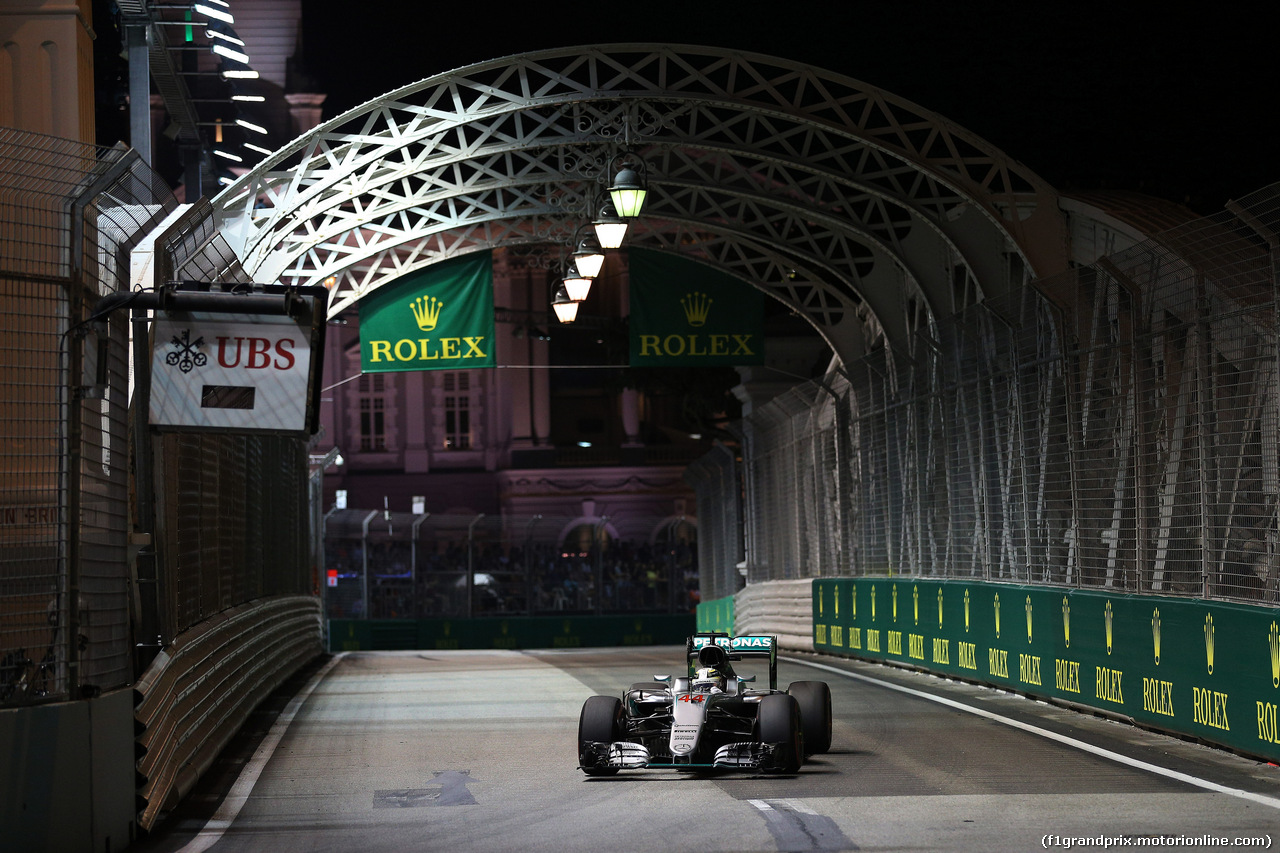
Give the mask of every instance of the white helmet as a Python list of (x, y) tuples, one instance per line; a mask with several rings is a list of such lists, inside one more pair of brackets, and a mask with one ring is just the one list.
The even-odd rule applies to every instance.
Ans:
[(725, 686), (726, 681), (725, 677), (721, 671), (713, 667), (705, 667), (695, 670), (695, 676), (692, 683), (692, 687), (696, 690), (700, 688), (707, 690), (715, 689), (723, 691)]

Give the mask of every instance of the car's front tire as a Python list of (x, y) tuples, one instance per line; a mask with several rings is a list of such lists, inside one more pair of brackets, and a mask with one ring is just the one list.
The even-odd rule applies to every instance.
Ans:
[(796, 700), (792, 695), (778, 693), (764, 696), (759, 703), (757, 730), (759, 742), (775, 746), (773, 769), (786, 773), (797, 773), (804, 758), (803, 734), (801, 726), (801, 712)]
[(615, 697), (596, 695), (588, 698), (584, 704), (580, 717), (578, 733), (579, 766), (587, 776), (610, 776), (618, 773), (618, 768), (594, 766), (596, 758), (588, 753), (587, 744), (592, 742), (609, 744), (617, 740), (621, 729), (622, 712), (621, 701)]
[(832, 706), (830, 689), (826, 682), (816, 681), (792, 682), (787, 692), (797, 700), (800, 710), (806, 756), (825, 753), (830, 749), (832, 738)]

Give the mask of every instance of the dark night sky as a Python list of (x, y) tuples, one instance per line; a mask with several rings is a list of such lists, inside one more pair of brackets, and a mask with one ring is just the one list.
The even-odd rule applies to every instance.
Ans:
[(374, 0), (363, 5), (344, 0), (304, 0), (304, 59), (320, 90), (329, 93), (326, 118), (403, 85), (476, 62), (537, 49), (584, 44), (662, 42), (716, 46), (792, 59), (848, 75), (910, 100), (987, 139), (1061, 189), (1107, 187), (1138, 190), (1188, 204), (1202, 215), (1219, 211), (1225, 202), (1280, 179), (1271, 131), (1277, 104), (1272, 25), (1228, 2), (1187, 6), (1126, 2), (1015, 2), (896, 0), (848, 0), (842, 3), (722, 2), (630, 2), (611, 6), (622, 11), (599, 16), (606, 2), (474, 3), (433, 0)]

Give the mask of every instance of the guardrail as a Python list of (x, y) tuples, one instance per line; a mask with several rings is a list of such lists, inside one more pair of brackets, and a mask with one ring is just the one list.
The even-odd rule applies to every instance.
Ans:
[(302, 665), (322, 652), (320, 606), (316, 597), (291, 595), (261, 599), (227, 610), (179, 635), (171, 645), (160, 653), (134, 687), (139, 810), (138, 826), (149, 831), (164, 811), (172, 808), (191, 788), (249, 716), (253, 709)]
[(947, 579), (872, 577), (750, 583), (735, 595), (700, 604), (697, 628), (743, 634), (777, 634), (780, 647), (901, 665), (1010, 690), (1272, 761), (1280, 761), (1280, 607), (1114, 592)]
[(1137, 594), (991, 583), (903, 578), (860, 578), (812, 580), (813, 647), (818, 652), (901, 664), (995, 686), (1126, 719), (1130, 722), (1275, 761), (1280, 760), (1280, 608)]

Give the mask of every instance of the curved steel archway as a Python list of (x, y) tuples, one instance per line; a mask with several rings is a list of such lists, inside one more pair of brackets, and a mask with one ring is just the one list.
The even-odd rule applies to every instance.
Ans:
[(712, 48), (662, 45), (608, 45), (540, 51), (481, 63), (408, 85), (337, 117), (276, 152), (213, 200), (219, 228), (252, 278), (308, 285), (335, 278), (331, 310), (335, 313), (412, 270), (458, 254), (502, 246), (567, 241), (577, 225), (590, 220), (612, 156), (626, 143), (650, 165), (650, 199), (629, 243), (678, 252), (724, 269), (786, 303), (811, 322), (846, 363), (881, 342), (909, 351), (915, 331), (945, 339), (950, 316), (971, 303), (1065, 268), (1066, 248), (1056, 194), (1042, 179), (979, 138), (902, 99), (854, 80), (791, 61)]

